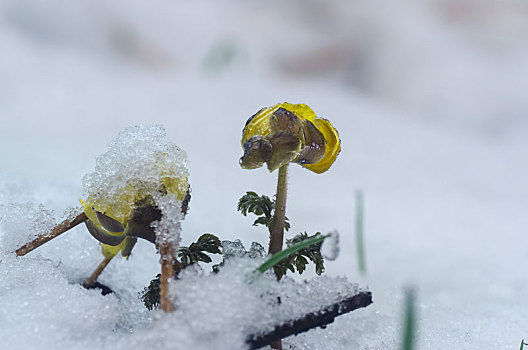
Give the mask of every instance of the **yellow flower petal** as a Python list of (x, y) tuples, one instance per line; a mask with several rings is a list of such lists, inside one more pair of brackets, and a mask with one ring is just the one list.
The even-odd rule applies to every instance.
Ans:
[(338, 132), (331, 124), (327, 119), (321, 118), (316, 118), (313, 123), (316, 127), (323, 135), (326, 141), (326, 145), (325, 154), (322, 159), (318, 163), (302, 165), (306, 168), (314, 172), (319, 174), (324, 172), (329, 169), (336, 159), (341, 150), (340, 140), (339, 137)]
[(120, 243), (120, 244), (116, 246), (112, 246), (104, 244), (101, 244), (101, 251), (105, 258), (107, 258), (111, 259), (121, 251), (125, 245), (125, 242), (128, 237)]

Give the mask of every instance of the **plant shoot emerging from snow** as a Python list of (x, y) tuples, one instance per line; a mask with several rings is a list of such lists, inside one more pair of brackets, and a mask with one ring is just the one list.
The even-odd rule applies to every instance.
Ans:
[(282, 250), (284, 232), (286, 220), (287, 176), (288, 163), (294, 162), (318, 174), (327, 171), (335, 161), (341, 149), (338, 132), (328, 120), (317, 116), (311, 108), (304, 104), (292, 104), (284, 102), (262, 109), (248, 119), (243, 130), (241, 142), (244, 153), (240, 160), (241, 167), (245, 169), (253, 169), (261, 167), (265, 162), (270, 173), (279, 168), (276, 197), (274, 204), (274, 215), (272, 219), (267, 217), (254, 223), (265, 223), (270, 224), (270, 241), (268, 253), (273, 254)]
[(89, 285), (94, 282), (98, 274), (119, 251), (125, 256), (129, 256), (138, 237), (156, 244), (160, 250), (162, 270), (161, 277), (161, 304), (165, 311), (173, 309), (167, 297), (168, 291), (168, 279), (174, 276), (173, 263), (175, 248), (180, 243), (181, 221), (186, 213), (190, 194), (190, 188), (187, 180), (189, 175), (186, 165), (186, 153), (175, 145), (167, 141), (164, 128), (160, 125), (132, 127), (125, 129), (110, 143), (108, 152), (96, 158), (96, 170), (82, 179), (87, 199), (81, 202), (87, 217), (86, 225), (91, 235), (102, 243), (102, 251), (105, 259), (94, 273), (85, 283)]

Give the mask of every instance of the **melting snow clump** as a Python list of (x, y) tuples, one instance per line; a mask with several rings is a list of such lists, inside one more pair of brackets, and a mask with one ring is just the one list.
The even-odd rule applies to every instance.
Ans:
[[(177, 244), (179, 243), (179, 237), (181, 230), (181, 220), (183, 220), (184, 216), (182, 212), (182, 202), (177, 199), (175, 195), (169, 194), (158, 199), (158, 207), (161, 211), (162, 217), (159, 221), (151, 223), (155, 230), (157, 243), (161, 245), (168, 243)], [(178, 237), (176, 241), (174, 233), (177, 233)]]

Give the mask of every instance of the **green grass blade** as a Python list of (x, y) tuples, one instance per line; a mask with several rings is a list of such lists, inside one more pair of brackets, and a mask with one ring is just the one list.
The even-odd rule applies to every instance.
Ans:
[(524, 349), (524, 345), (528, 345), (526, 342), (525, 344), (525, 339), (522, 339), (520, 347), (520, 350), (523, 350)]
[(416, 327), (415, 301), (415, 294), (413, 290), (407, 290), (405, 298), (405, 308), (404, 323), (402, 345), (401, 350), (411, 350), (415, 349)]
[(277, 253), (272, 256), (255, 270), (255, 272), (263, 273), (291, 255), (299, 251), (312, 245), (320, 244), (328, 236), (324, 235), (320, 235), (315, 237), (310, 238), (295, 244)]
[(358, 264), (359, 270), (362, 275), (365, 275), (367, 270), (366, 267), (365, 249), (364, 244), (364, 220), (363, 222), (364, 214), (364, 200), (362, 191), (356, 191), (355, 201), (356, 203), (355, 229), (356, 243), (357, 250)]

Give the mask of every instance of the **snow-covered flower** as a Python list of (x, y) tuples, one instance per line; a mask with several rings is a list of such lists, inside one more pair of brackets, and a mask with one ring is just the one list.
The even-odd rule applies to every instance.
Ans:
[[(86, 225), (91, 235), (103, 244), (102, 251), (104, 256), (111, 258), (121, 251), (123, 256), (129, 255), (138, 237), (156, 244), (156, 232), (153, 223), (161, 220), (162, 212), (151, 196), (145, 194), (140, 188), (136, 189), (130, 188), (127, 194), (125, 194), (111, 206), (101, 205), (89, 197), (86, 201), (80, 200), (87, 218)], [(185, 214), (190, 197), (189, 186), (186, 179), (173, 179), (167, 182), (184, 182), (175, 186), (168, 186), (160, 183), (160, 194), (166, 195), (171, 193), (182, 205), (181, 211)], [(121, 213), (129, 213), (124, 215)]]
[(247, 169), (255, 169), (266, 163), (268, 170), (271, 172), (290, 162), (296, 163), (316, 173), (322, 173), (328, 170), (334, 162), (341, 149), (339, 136), (337, 131), (327, 119), (318, 117), (310, 107), (304, 104), (291, 104), (286, 102), (277, 104), (271, 107), (264, 108), (248, 119), (244, 128), (241, 143), (245, 153), (240, 159), (241, 167)]
[[(91, 235), (103, 244), (103, 255), (113, 256), (120, 251), (126, 255), (135, 241), (136, 237), (143, 238), (153, 243), (159, 243), (159, 230), (155, 227), (166, 214), (171, 214), (171, 222), (179, 222), (185, 214), (190, 197), (190, 190), (185, 152), (166, 140), (165, 129), (160, 125), (140, 125), (124, 129), (110, 144), (108, 152), (97, 157), (95, 172), (85, 175), (83, 183), (87, 197), (81, 204), (88, 219), (86, 225)], [(174, 235), (174, 243), (179, 242), (179, 230), (171, 228), (170, 234)], [(168, 206), (167, 200), (172, 203), (170, 208), (178, 207), (177, 213), (166, 213)]]

